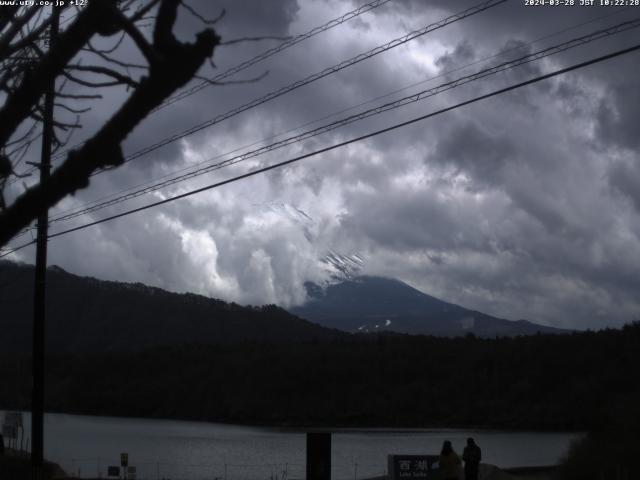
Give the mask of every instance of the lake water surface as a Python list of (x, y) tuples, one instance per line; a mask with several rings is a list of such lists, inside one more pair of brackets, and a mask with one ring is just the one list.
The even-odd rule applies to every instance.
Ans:
[[(107, 466), (120, 464), (120, 452), (129, 453), (129, 464), (137, 467), (137, 479), (233, 480), (304, 479), (305, 461), (305, 432), (198, 422), (104, 417), (58, 414), (45, 414), (45, 457), (60, 464), (69, 473), (106, 478)], [(456, 452), (461, 453), (467, 438), (472, 435), (483, 450), (483, 462), (503, 467), (549, 465), (557, 463), (565, 453), (572, 440), (580, 435), (573, 433), (550, 433), (444, 429), (422, 430), (352, 429), (336, 430), (332, 438), (332, 480), (355, 480), (385, 474), (387, 454), (438, 454), (444, 439), (452, 440)], [(25, 413), (25, 437), (30, 435), (30, 416)]]

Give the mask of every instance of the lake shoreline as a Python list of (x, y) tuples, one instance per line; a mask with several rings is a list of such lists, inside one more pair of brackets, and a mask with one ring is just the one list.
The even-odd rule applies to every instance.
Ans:
[[(306, 432), (314, 429), (286, 428), (270, 426), (244, 425), (128, 417), (84, 416), (71, 414), (46, 413), (44, 431), (45, 457), (61, 466), (67, 473), (91, 478), (105, 473), (107, 466), (119, 465), (121, 453), (127, 452), (130, 465), (136, 466), (141, 477), (183, 478), (193, 480), (228, 476), (229, 480), (261, 480), (286, 474), (286, 478), (303, 478), (306, 455)], [(332, 436), (332, 471), (336, 478), (356, 478), (360, 480), (385, 475), (389, 455), (437, 455), (446, 439), (451, 441), (456, 451), (461, 453), (468, 437), (474, 437), (483, 450), (484, 462), (504, 469), (527, 466), (542, 467), (561, 463), (571, 444), (580, 437), (573, 434), (488, 430), (374, 428), (331, 428)], [(29, 437), (31, 416), (25, 413), (23, 420), (24, 430)], [(512, 478), (501, 476), (497, 480)]]
[[(125, 414), (95, 413), (85, 411), (49, 410), (44, 414), (71, 415), (104, 418), (117, 418), (129, 420), (153, 420), (183, 422), (193, 422), (253, 428), (261, 428), (284, 433), (303, 433), (308, 431), (321, 432), (331, 431), (336, 433), (345, 432), (397, 432), (412, 433), (454, 430), (464, 430), (484, 432), (521, 433), (523, 432), (571, 434), (584, 434), (588, 429), (539, 428), (526, 424), (519, 426), (509, 426), (481, 424), (437, 424), (416, 426), (407, 424), (387, 424), (383, 422), (373, 425), (362, 422), (355, 422), (347, 424), (328, 423), (310, 423), (279, 421), (270, 422), (251, 419), (244, 420), (235, 418), (231, 419), (213, 419), (177, 416), (173, 417), (129, 415)], [(30, 410), (21, 408), (6, 408), (0, 404), (0, 411), (19, 411), (30, 414)]]

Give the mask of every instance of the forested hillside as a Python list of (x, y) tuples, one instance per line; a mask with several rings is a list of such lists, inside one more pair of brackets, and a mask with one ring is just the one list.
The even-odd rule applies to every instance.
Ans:
[[(538, 429), (583, 429), (637, 421), (640, 416), (640, 323), (619, 330), (498, 339), (415, 337), (390, 335), (354, 337), (347, 340), (270, 345), (258, 344), (157, 348), (138, 353), (60, 356), (49, 356), (47, 363), (47, 410), (96, 414), (141, 416), (282, 425), (326, 425), (422, 427), (435, 426), (472, 426)], [(27, 358), (4, 354), (0, 357), (0, 408), (27, 408), (29, 404), (30, 378)]]
[[(165, 345), (177, 345), (196, 342), (204, 344), (255, 342), (261, 341), (269, 343), (334, 338), (345, 334), (318, 326), (297, 317), (274, 305), (248, 307), (193, 294), (179, 294), (140, 284), (104, 281), (93, 278), (76, 276), (56, 267), (50, 267), (47, 272), (47, 352), (60, 353), (130, 351)], [(31, 351), (32, 304), (34, 275), (32, 266), (0, 261), (0, 352), (27, 353)]]

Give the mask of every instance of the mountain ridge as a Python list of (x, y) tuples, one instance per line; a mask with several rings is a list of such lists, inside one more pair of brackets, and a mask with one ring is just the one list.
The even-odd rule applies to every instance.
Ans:
[[(191, 293), (176, 293), (138, 283), (115, 282), (72, 274), (55, 265), (47, 269), (48, 292), (47, 303), (47, 351), (55, 353), (109, 352), (140, 350), (157, 346), (191, 344), (276, 343), (330, 341), (357, 333), (376, 333), (447, 336), (459, 336), (471, 333), (483, 337), (529, 335), (537, 333), (565, 333), (560, 330), (521, 321), (514, 322), (494, 317), (439, 300), (397, 280), (362, 276), (345, 277), (323, 287), (310, 283), (306, 284), (310, 299), (305, 305), (286, 310), (274, 305), (244, 306)], [(0, 348), (8, 352), (29, 352), (31, 347), (32, 305), (34, 266), (0, 261), (0, 303), (2, 310), (0, 317)], [(334, 302), (328, 306), (327, 298)]]
[(512, 321), (496, 317), (441, 300), (418, 290), (399, 280), (380, 277), (363, 275), (348, 278), (322, 286), (311, 283), (305, 284), (310, 300), (303, 305), (291, 308), (290, 312), (300, 317), (327, 327), (340, 329), (349, 332), (375, 332), (387, 331), (417, 335), (456, 336), (471, 334), (483, 337), (528, 335), (539, 333), (567, 333), (571, 331), (537, 324), (526, 320)]
[[(191, 293), (176, 293), (138, 283), (115, 282), (70, 274), (58, 266), (47, 268), (47, 350), (54, 353), (123, 351), (144, 349), (157, 346), (196, 343), (206, 344), (302, 342), (333, 339), (347, 334), (319, 326), (297, 317), (276, 305), (244, 306)], [(11, 352), (28, 352), (31, 348), (32, 303), (34, 266), (0, 261), (0, 303), (3, 312), (0, 318), (0, 349)]]

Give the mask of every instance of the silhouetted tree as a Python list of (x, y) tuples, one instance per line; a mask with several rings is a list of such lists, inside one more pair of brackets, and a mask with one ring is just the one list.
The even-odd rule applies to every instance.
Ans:
[[(0, 97), (4, 101), (0, 109), (0, 247), (31, 223), (39, 214), (70, 194), (88, 186), (90, 175), (97, 170), (116, 167), (123, 163), (122, 142), (145, 117), (178, 89), (192, 79), (220, 42), (220, 38), (211, 27), (218, 19), (206, 20), (181, 0), (89, 0), (77, 13), (51, 44), (47, 44), (49, 26), (57, 12), (41, 6), (8, 6), (0, 9)], [(58, 79), (56, 87), (56, 106), (77, 118), (71, 121), (55, 119), (53, 146), (60, 149), (68, 139), (68, 134), (79, 126), (79, 115), (88, 110), (77, 105), (100, 97), (98, 88), (125, 86), (130, 93), (122, 105), (89, 139), (67, 153), (62, 164), (53, 172), (47, 187), (37, 184), (26, 190), (9, 205), (5, 205), (3, 192), (7, 183), (17, 178), (16, 166), (21, 162), (32, 143), (38, 138), (43, 116), (43, 95), (53, 79)], [(172, 32), (180, 6), (210, 26), (197, 33), (194, 43), (178, 41)], [(128, 36), (145, 59), (141, 65), (128, 63), (119, 57), (118, 48)], [(115, 44), (111, 48), (96, 47), (93, 42), (99, 37), (113, 37)], [(65, 86), (80, 86), (92, 89), (87, 93), (66, 93)], [(153, 25), (152, 34), (145, 33), (142, 23)]]

